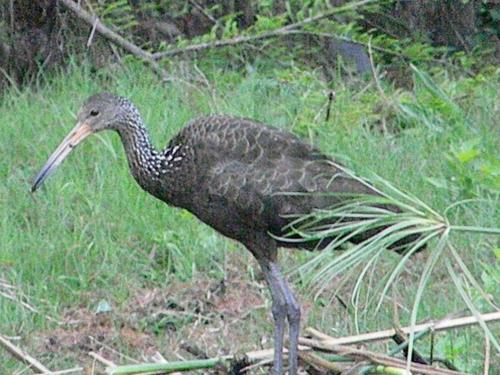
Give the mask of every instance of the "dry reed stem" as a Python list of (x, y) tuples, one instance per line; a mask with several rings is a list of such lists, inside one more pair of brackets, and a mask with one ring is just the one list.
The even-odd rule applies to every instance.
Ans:
[[(396, 329), (391, 329), (357, 335), (335, 338), (327, 335), (318, 331), (313, 328), (307, 327), (306, 332), (331, 345), (345, 345), (362, 343), (390, 339), (396, 334)], [(466, 317), (451, 319), (445, 319), (437, 322), (433, 322), (415, 325), (414, 330), (415, 333), (428, 329), (432, 329), (434, 331), (440, 331), (465, 327), (466, 326), (477, 324), (477, 320), (475, 316)], [(481, 316), (485, 322), (496, 322), (500, 321), (500, 311), (484, 314)], [(410, 325), (401, 329), (404, 333), (408, 334), (411, 329)]]

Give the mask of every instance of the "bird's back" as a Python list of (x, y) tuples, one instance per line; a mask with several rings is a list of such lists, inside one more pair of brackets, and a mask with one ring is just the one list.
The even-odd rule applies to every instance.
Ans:
[[(295, 214), (305, 214), (316, 208), (326, 208), (337, 202), (339, 197), (328, 193), (373, 193), (366, 186), (355, 180), (342, 175), (329, 158), (312, 146), (302, 141), (292, 134), (248, 119), (225, 116), (208, 116), (193, 120), (172, 140), (169, 146), (183, 148), (185, 158), (180, 166), (178, 175), (182, 180), (179, 192), (173, 203), (189, 210), (205, 222), (227, 236), (245, 243), (249, 241), (248, 236), (260, 233), (281, 235), (283, 226), (290, 220), (287, 216)], [(182, 196), (190, 196), (186, 201)]]

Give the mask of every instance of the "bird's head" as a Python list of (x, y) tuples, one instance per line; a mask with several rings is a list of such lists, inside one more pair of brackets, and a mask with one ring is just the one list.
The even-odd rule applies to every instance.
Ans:
[(44, 181), (58, 166), (77, 145), (90, 135), (102, 130), (109, 129), (120, 131), (120, 127), (128, 123), (136, 123), (140, 120), (140, 116), (134, 105), (128, 100), (122, 97), (108, 93), (99, 93), (88, 98), (79, 110), (77, 117), (77, 123), (52, 154), (35, 178), (31, 187), (32, 192), (36, 191)]

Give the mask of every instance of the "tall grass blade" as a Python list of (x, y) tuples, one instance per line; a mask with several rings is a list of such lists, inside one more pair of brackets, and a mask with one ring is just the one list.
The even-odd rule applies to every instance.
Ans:
[(449, 273), (453, 281), (463, 300), (472, 313), (474, 315), (485, 334), (490, 340), (493, 344), (496, 350), (500, 353), (500, 346), (497, 340), (491, 331), (486, 324), (483, 318), (481, 313), (478, 311), (468, 293), (465, 289), (460, 278), (455, 271), (452, 266), (448, 259), (446, 262), (446, 266)]
[(474, 287), (475, 289), (491, 307), (497, 310), (500, 310), (500, 308), (494, 304), (491, 297), (486, 293), (471, 272), (452, 244), (449, 242), (448, 246), (451, 253), (455, 259), (456, 263), (461, 269), (464, 275), (467, 279)]
[(431, 274), (446, 247), (446, 244), (448, 240), (449, 229), (446, 229), (442, 234), (435, 249), (431, 253), (424, 267), (415, 296), (410, 318), (410, 325), (411, 327), (409, 337), (409, 342), (407, 360), (407, 368), (410, 368), (413, 350), (415, 331), (414, 329), (417, 321), (418, 310), (422, 296)]
[(438, 231), (434, 230), (429, 234), (416, 243), (411, 247), (397, 264), (394, 268), (389, 277), (382, 291), (378, 302), (375, 309), (375, 313), (378, 313), (382, 305), (384, 299), (389, 289), (392, 285), (397, 276), (399, 275), (406, 263), (409, 259), (422, 245), (431, 242), (429, 241), (439, 235)]

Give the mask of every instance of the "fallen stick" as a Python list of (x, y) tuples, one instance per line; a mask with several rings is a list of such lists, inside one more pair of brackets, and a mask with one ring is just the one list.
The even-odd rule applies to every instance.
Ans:
[[(306, 328), (306, 332), (307, 332), (316, 337), (319, 337), (321, 341), (333, 345), (347, 345), (391, 339), (396, 333), (396, 329), (391, 329), (380, 331), (338, 338), (334, 338), (316, 330), (313, 328)], [(415, 333), (425, 330), (430, 329), (434, 331), (440, 331), (459, 328), (476, 324), (479, 323), (475, 316), (462, 317), (464, 318), (447, 319), (439, 321), (415, 325), (414, 330)], [(500, 312), (493, 312), (481, 315), (484, 322), (496, 322), (500, 321)], [(400, 328), (405, 334), (409, 334), (411, 330), (411, 326)]]
[(28, 354), (20, 348), (13, 344), (11, 342), (1, 335), (0, 336), (0, 344), (13, 356), (32, 368), (37, 370), (37, 371), (42, 373), (51, 374), (52, 372), (37, 360)]

